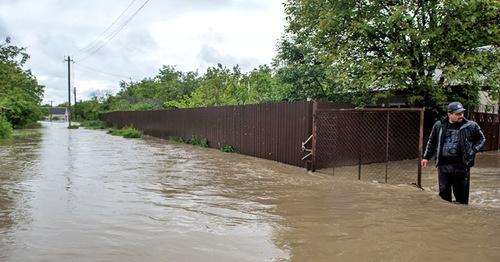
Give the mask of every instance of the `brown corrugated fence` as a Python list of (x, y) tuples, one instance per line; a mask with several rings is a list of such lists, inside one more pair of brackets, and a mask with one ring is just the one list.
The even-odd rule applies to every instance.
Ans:
[(201, 140), (206, 138), (211, 148), (220, 148), (226, 146), (232, 146), (238, 153), (276, 161), (296, 166), (305, 167), (306, 162), (302, 160), (304, 153), (301, 148), (301, 142), (305, 141), (312, 133), (312, 102), (300, 102), (273, 103), (249, 105), (210, 107), (151, 111), (109, 112), (101, 115), (101, 119), (110, 125), (120, 128), (131, 125), (148, 135), (162, 138), (179, 137), (190, 140), (194, 134)]
[(478, 123), (486, 139), (485, 143), (481, 151), (496, 150), (500, 150), (500, 115), (498, 114), (483, 113), (477, 112), (468, 112), (468, 118)]

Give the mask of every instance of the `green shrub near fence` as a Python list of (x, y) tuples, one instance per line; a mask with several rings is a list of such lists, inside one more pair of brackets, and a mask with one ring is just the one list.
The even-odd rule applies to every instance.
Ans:
[(11, 123), (4, 118), (2, 117), (0, 117), (0, 139), (4, 139), (8, 138), (12, 136), (12, 131), (13, 129)]
[(219, 142), (219, 147), (222, 152), (231, 153), (236, 153), (236, 149), (230, 145), (221, 146)]
[(173, 136), (169, 137), (169, 141), (177, 142), (187, 144), (189, 144), (202, 147), (204, 148), (208, 148), (209, 146), (208, 140), (205, 138), (201, 140), (199, 140), (197, 135), (193, 135), (191, 139), (187, 139), (185, 140), (181, 137), (175, 137)]
[(115, 127), (109, 130), (112, 135), (118, 136), (122, 136), (125, 138), (141, 138), (143, 133), (142, 132), (142, 131), (135, 129), (132, 124), (130, 127), (125, 127), (121, 129), (119, 129)]
[(97, 120), (93, 120), (91, 121), (85, 121), (81, 123), (80, 122), (80, 126), (82, 126), (86, 128), (95, 129), (104, 129), (108, 128), (107, 123), (103, 121)]

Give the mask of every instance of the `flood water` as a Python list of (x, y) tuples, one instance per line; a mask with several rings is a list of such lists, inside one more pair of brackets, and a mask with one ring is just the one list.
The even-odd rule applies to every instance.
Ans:
[(423, 179), (424, 190), (411, 186), (382, 184), (345, 179), (265, 160), (176, 143), (154, 138), (128, 139), (109, 135), (104, 131), (82, 129), (69, 130), (66, 123), (44, 122), (39, 136), (19, 137), (0, 142), (0, 261), (498, 261), (500, 254), (500, 177), (500, 152), (481, 152), (471, 173), (471, 204), (467, 206), (441, 201), (437, 195), (436, 169), (425, 168)]

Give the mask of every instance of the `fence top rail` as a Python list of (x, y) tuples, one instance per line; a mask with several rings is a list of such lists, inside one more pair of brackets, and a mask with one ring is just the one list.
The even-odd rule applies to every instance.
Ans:
[(499, 116), (500, 114), (496, 113), (492, 113), (480, 112), (475, 112), (471, 111), (471, 112), (468, 113), (471, 114), (483, 115), (494, 116)]
[(151, 110), (125, 111), (118, 111), (106, 112), (103, 114), (114, 113), (119, 113), (126, 112), (124, 113), (133, 112), (150, 112), (155, 111), (153, 112), (167, 111), (171, 112), (178, 111), (185, 111), (198, 110), (202, 109), (203, 110), (207, 109), (211, 110), (224, 109), (231, 109), (250, 107), (262, 107), (276, 105), (284, 105), (297, 104), (295, 105), (302, 104), (306, 104), (311, 103), (308, 101), (295, 101), (291, 102), (282, 102), (260, 103), (249, 104), (233, 105), (229, 105), (209, 106), (199, 107), (179, 108), (165, 109)]
[(388, 112), (423, 112), (425, 108), (363, 108), (359, 109), (347, 108), (343, 108), (341, 109), (317, 109), (317, 111), (322, 111), (341, 112), (358, 112), (367, 111)]

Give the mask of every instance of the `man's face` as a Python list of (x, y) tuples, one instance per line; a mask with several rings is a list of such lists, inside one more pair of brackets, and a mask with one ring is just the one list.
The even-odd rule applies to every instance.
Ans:
[(449, 112), (448, 114), (449, 118), (449, 122), (453, 124), (453, 123), (457, 123), (457, 122), (459, 123), (463, 121), (464, 113), (465, 112), (457, 113), (453, 113)]

